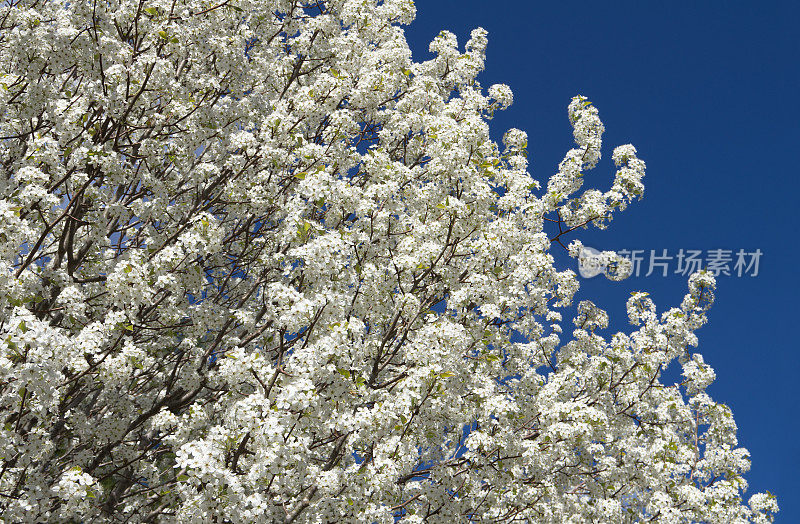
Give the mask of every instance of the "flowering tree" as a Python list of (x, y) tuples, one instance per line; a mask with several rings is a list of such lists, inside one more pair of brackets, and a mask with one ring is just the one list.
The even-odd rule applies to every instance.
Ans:
[[(713, 277), (695, 273), (682, 304), (659, 314), (643, 292), (627, 303), (632, 332), (603, 336), (608, 316), (589, 301), (580, 301), (571, 334), (562, 334), (562, 314), (579, 288), (574, 272), (556, 268), (550, 252), (563, 246), (576, 258), (582, 246), (569, 236), (582, 227), (602, 226), (641, 194), (644, 165), (630, 144), (613, 150), (617, 173), (610, 190), (581, 189), (585, 173), (600, 161), (602, 127), (596, 108), (579, 96), (568, 107), (576, 144), (543, 187), (527, 173), (525, 133), (510, 129), (499, 146), (490, 139), (487, 120), (513, 101), (508, 86), (494, 85), (485, 94), (475, 77), (483, 68), (486, 33), (476, 29), (461, 53), (453, 35), (444, 31), (430, 44), (434, 59), (413, 63), (401, 26), (415, 16), (411, 0), (105, 0), (9, 0), (0, 7), (0, 261), (0, 509), (6, 521), (423, 522), (499, 521), (572, 522), (709, 522), (770, 521), (777, 507), (772, 496), (759, 494), (742, 503), (749, 454), (737, 444), (731, 411), (704, 393), (715, 373), (692, 348), (713, 297)], [(661, 373), (676, 360), (684, 371), (681, 384), (662, 384)]]

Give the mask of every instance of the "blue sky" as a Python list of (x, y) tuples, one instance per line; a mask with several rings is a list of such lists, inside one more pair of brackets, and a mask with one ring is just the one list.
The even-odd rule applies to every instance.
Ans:
[[(443, 28), (455, 33), (463, 47), (472, 28), (479, 26), (490, 31), (486, 71), (478, 78), (484, 86), (506, 82), (515, 92), (515, 104), (492, 122), (495, 139), (511, 126), (528, 132), (532, 175), (544, 183), (572, 143), (565, 108), (573, 95), (582, 94), (594, 102), (606, 127), (604, 159), (587, 181), (606, 188), (614, 175), (609, 155), (614, 146), (633, 142), (647, 165), (645, 198), (615, 218), (608, 230), (579, 232), (584, 244), (602, 249), (642, 249), (647, 265), (650, 249), (676, 256), (679, 250), (733, 250), (734, 263), (737, 250), (762, 251), (758, 276), (719, 276), (716, 302), (708, 325), (699, 332), (701, 352), (718, 374), (709, 394), (732, 407), (739, 429), (739, 443), (750, 450), (753, 461), (748, 494), (766, 489), (777, 495), (781, 510), (776, 522), (800, 522), (800, 448), (797, 444), (798, 420), (798, 300), (800, 265), (797, 158), (800, 147), (800, 126), (796, 97), (800, 83), (800, 45), (795, 27), (800, 17), (800, 4), (787, 2), (686, 2), (682, 4), (641, 2), (533, 2), (521, 0), (419, 0), (417, 20), (406, 31), (416, 61), (428, 58), (427, 43)], [(625, 301), (632, 290), (648, 290), (661, 310), (678, 304), (686, 291), (686, 277), (674, 273), (678, 262), (671, 260), (667, 277), (652, 275), (614, 283), (601, 277), (583, 281), (579, 299), (589, 298), (608, 310), (616, 329), (625, 329)]]

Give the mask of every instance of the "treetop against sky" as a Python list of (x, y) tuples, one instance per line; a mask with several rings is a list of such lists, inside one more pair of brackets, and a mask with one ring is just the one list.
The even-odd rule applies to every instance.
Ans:
[[(646, 292), (629, 296), (626, 329), (610, 334), (608, 313), (582, 295), (573, 265), (585, 250), (580, 238), (587, 230), (604, 229), (644, 193), (645, 164), (632, 144), (605, 149), (599, 111), (584, 95), (563, 102), (574, 142), (549, 178), (530, 175), (527, 133), (511, 127), (493, 141), (490, 124), (515, 98), (507, 84), (481, 85), (488, 33), (474, 28), (463, 47), (452, 32), (442, 31), (430, 42), (430, 59), (414, 61), (402, 27), (416, 16), (412, 1), (132, 2), (85, 3), (18, 1), (0, 7), (0, 160), (4, 169), (0, 190), (0, 404), (4, 416), (0, 476), (0, 508), (11, 521), (434, 522), (488, 521), (585, 522), (770, 522), (778, 506), (768, 492), (743, 497), (751, 458), (738, 443), (731, 410), (706, 392), (716, 374), (699, 352), (696, 331), (706, 323), (717, 289), (713, 270), (693, 272), (683, 298), (660, 312)], [(625, 277), (633, 262), (611, 249), (595, 253), (612, 280)], [(607, 184), (593, 178), (595, 167), (614, 173)], [(668, 369), (680, 370), (678, 381), (663, 380)]]

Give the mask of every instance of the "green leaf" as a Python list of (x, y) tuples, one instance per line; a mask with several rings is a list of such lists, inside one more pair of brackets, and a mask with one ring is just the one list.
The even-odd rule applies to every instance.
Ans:
[(120, 322), (116, 324), (115, 329), (116, 330), (122, 330), (133, 331), (133, 325), (129, 323), (124, 322)]

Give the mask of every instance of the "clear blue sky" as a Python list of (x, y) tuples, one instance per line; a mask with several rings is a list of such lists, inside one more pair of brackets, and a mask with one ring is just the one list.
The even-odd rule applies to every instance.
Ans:
[[(479, 78), (483, 86), (506, 82), (515, 92), (515, 104), (492, 122), (496, 139), (509, 127), (517, 127), (529, 133), (531, 173), (545, 182), (572, 143), (565, 109), (571, 97), (581, 93), (594, 102), (606, 127), (604, 161), (588, 178), (606, 188), (613, 174), (609, 153), (615, 145), (633, 143), (647, 164), (645, 198), (617, 217), (607, 231), (580, 232), (584, 244), (603, 249), (667, 250), (673, 256), (681, 249), (762, 250), (758, 277), (719, 276), (717, 298), (709, 324), (700, 331), (700, 351), (718, 373), (709, 393), (732, 408), (739, 428), (739, 443), (750, 450), (753, 461), (748, 494), (768, 489), (778, 496), (781, 511), (776, 522), (800, 522), (800, 448), (798, 444), (798, 354), (800, 249), (798, 235), (800, 131), (797, 96), (800, 92), (799, 3), (790, 2), (685, 2), (681, 4), (645, 2), (532, 2), (525, 0), (417, 0), (417, 20), (406, 32), (416, 60), (428, 58), (427, 44), (442, 28), (455, 32), (462, 47), (472, 28), (480, 26), (490, 31), (486, 71)], [(631, 290), (649, 291), (661, 310), (678, 304), (686, 289), (686, 277), (674, 275), (632, 278), (617, 284), (600, 277), (583, 281), (580, 298), (590, 298), (609, 311), (615, 328), (624, 329), (625, 302)]]

